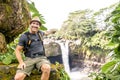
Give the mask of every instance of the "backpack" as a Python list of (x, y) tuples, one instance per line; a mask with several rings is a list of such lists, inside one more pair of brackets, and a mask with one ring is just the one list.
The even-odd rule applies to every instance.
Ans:
[[(30, 32), (25, 32), (24, 34), (26, 35), (28, 39), (26, 47), (23, 49), (24, 53), (28, 50), (32, 42)], [(43, 38), (41, 34), (42, 34), (41, 31), (38, 31), (37, 33), (41, 42), (42, 42), (43, 48), (43, 55), (45, 55), (45, 49), (43, 43)]]

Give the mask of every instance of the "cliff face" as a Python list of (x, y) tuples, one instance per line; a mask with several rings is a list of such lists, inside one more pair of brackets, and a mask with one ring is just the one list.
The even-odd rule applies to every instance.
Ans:
[[(0, 37), (3, 37), (0, 39), (0, 43), (4, 43), (0, 45), (0, 48), (0, 52), (4, 52), (6, 44), (6, 43), (10, 43), (12, 41), (21, 33), (26, 30), (29, 24), (30, 16), (30, 15), (27, 4), (26, 0), (0, 0)], [(1, 46), (5, 46), (3, 47), (1, 47)], [(5, 37), (5, 41), (4, 39)]]
[[(81, 46), (77, 44), (73, 43), (75, 42), (71, 42), (67, 45), (69, 46), (68, 48), (69, 56), (68, 54), (69, 61), (69, 65), (71, 70), (75, 68), (78, 70), (78, 69), (82, 69), (90, 67), (89, 68), (89, 70), (95, 71), (99, 70), (100, 66), (104, 64), (105, 62), (105, 55), (104, 57), (101, 53), (100, 55), (98, 54), (91, 53), (88, 51), (81, 51)], [(61, 63), (63, 63), (62, 55), (63, 55), (67, 54), (65, 53), (62, 54), (62, 50), (60, 45), (58, 43), (54, 42), (50, 42), (49, 44), (45, 44), (45, 48), (46, 54), (53, 64), (54, 63), (57, 61)], [(64, 44), (67, 42), (61, 42)]]

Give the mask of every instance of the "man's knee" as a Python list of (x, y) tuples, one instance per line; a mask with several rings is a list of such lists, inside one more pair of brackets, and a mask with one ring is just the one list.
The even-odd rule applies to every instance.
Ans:
[(17, 73), (14, 78), (14, 80), (24, 80), (24, 79), (26, 75), (23, 73)]
[(51, 68), (49, 64), (43, 64), (41, 67), (41, 71), (44, 72), (45, 72), (49, 73), (51, 69)]

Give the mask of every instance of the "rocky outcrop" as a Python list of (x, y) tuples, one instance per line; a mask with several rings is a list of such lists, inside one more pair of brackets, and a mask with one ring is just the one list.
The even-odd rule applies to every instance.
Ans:
[[(45, 50), (46, 56), (54, 56), (61, 55), (61, 49), (59, 44), (55, 42), (50, 42), (46, 44), (44, 44), (45, 46)], [(47, 42), (47, 41), (46, 40), (46, 42)]]
[(56, 64), (54, 63), (59, 62), (61, 65), (63, 63), (62, 58), (61, 49), (59, 44), (55, 42), (50, 42), (46, 44), (44, 44), (45, 46), (45, 51), (46, 55), (50, 61), (51, 63)]
[[(14, 80), (14, 78), (16, 71), (17, 64), (12, 64), (10, 65), (0, 65), (0, 80)], [(59, 71), (61, 71), (59, 70), (63, 68), (62, 64), (61, 66), (60, 64), (59, 67), (55, 66), (56, 65), (52, 65), (51, 64), (52, 68), (50, 75), (50, 79), (48, 80), (60, 80), (60, 77), (61, 75)], [(41, 72), (38, 72), (35, 68), (32, 72), (30, 77), (27, 76), (25, 79), (26, 80), (40, 80), (41, 74)]]
[(71, 70), (76, 70), (76, 71), (80, 69), (82, 69), (84, 71), (93, 72), (94, 71), (98, 71), (100, 68), (105, 62), (105, 54), (103, 57), (103, 54), (96, 54), (89, 52), (89, 49), (88, 51), (86, 50), (82, 51), (84, 50), (80, 47), (83, 47), (79, 44), (74, 43), (76, 42), (70, 42), (69, 45), (69, 52), (71, 63)]
[(6, 38), (6, 42), (9, 43), (15, 39), (19, 34), (23, 32), (28, 28), (30, 20), (30, 14), (28, 6), (28, 2), (27, 4), (26, 0), (21, 0), (23, 1), (19, 0), (15, 1), (17, 0), (9, 0), (11, 1), (7, 0), (0, 0), (0, 33), (4, 34), (5, 38)]
[(6, 52), (7, 47), (6, 47), (8, 43), (12, 42), (16, 37), (27, 29), (29, 25), (30, 19), (30, 14), (28, 6), (28, 2), (27, 4), (26, 0), (0, 0), (0, 37), (3, 37), (0, 39), (0, 43), (2, 43), (0, 46), (0, 54)]

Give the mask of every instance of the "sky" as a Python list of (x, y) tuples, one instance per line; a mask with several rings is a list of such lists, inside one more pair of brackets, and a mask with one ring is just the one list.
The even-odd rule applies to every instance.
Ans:
[(97, 11), (102, 8), (104, 8), (110, 6), (112, 4), (119, 2), (119, 0), (32, 0), (35, 4), (35, 5), (38, 10), (42, 15), (45, 20), (46, 24), (44, 25), (49, 29), (54, 29), (52, 28), (60, 29), (63, 23), (63, 22), (67, 20), (70, 12), (73, 12), (78, 10), (91, 9)]

